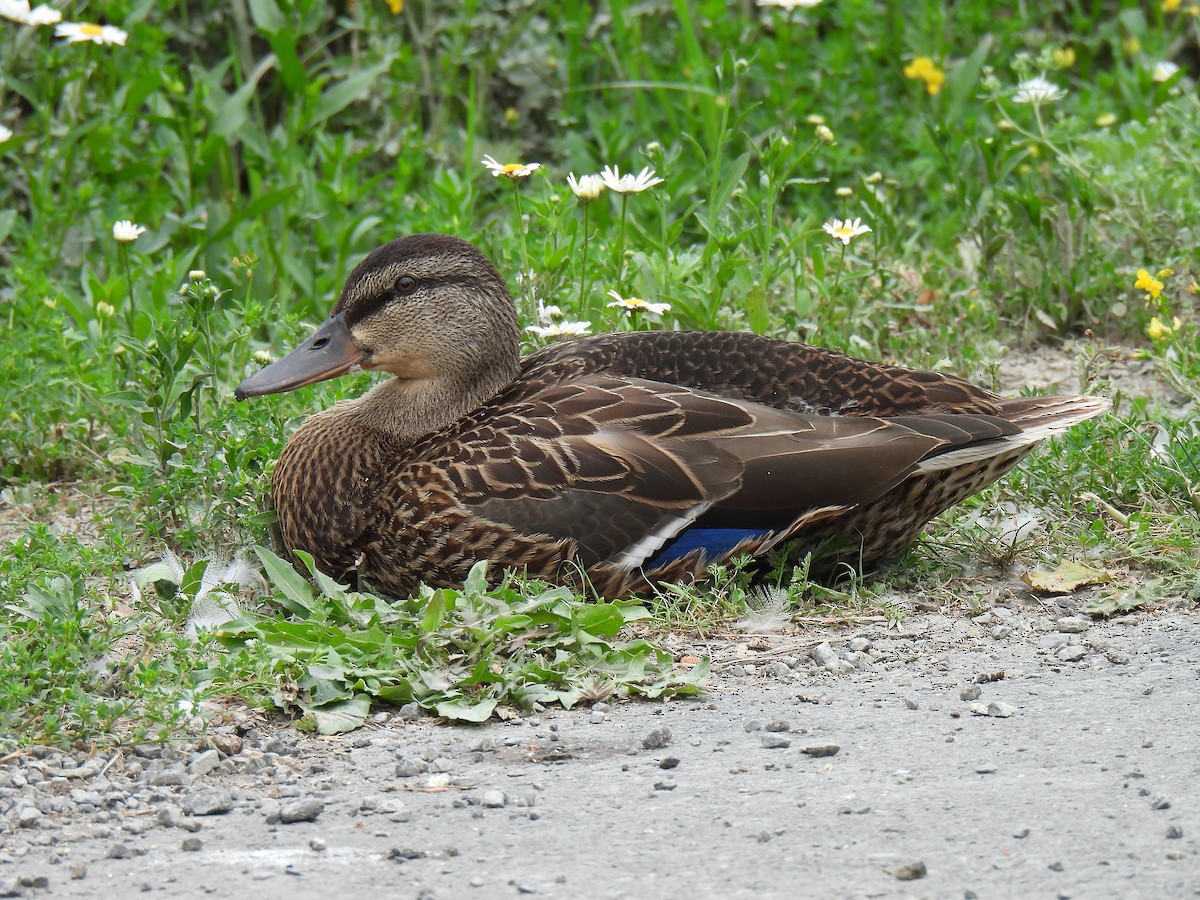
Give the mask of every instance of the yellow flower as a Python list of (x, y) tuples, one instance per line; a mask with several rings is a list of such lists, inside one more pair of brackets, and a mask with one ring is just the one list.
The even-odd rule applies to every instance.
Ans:
[(1160, 295), (1164, 286), (1163, 282), (1154, 277), (1145, 269), (1139, 269), (1137, 273), (1137, 278), (1134, 287), (1148, 292), (1148, 299), (1157, 299)]
[(831, 129), (826, 124), (819, 124), (814, 128), (814, 133), (817, 139), (826, 144), (833, 144), (835, 141), (835, 136)]
[(1172, 317), (1172, 322), (1170, 326), (1166, 325), (1159, 317), (1153, 316), (1146, 330), (1148, 336), (1155, 342), (1164, 342), (1170, 340), (1176, 331), (1181, 327), (1182, 323), (1179, 317)]
[(918, 56), (903, 70), (905, 77), (915, 80), (919, 79), (925, 82), (926, 88), (930, 95), (935, 95), (939, 93), (945, 81), (945, 74), (934, 62), (932, 58), (925, 56)]
[(1097, 117), (1095, 121), (1095, 126), (1102, 128), (1110, 127), (1118, 121), (1118, 117), (1112, 113), (1104, 113)]
[(1172, 13), (1177, 12), (1180, 8), (1183, 0), (1163, 0), (1161, 9), (1165, 13)]
[(1139, 39), (1133, 36), (1126, 36), (1122, 42), (1122, 48), (1125, 53), (1130, 56), (1134, 56), (1141, 51), (1142, 47)]
[(1067, 47), (1054, 48), (1051, 54), (1051, 58), (1055, 66), (1060, 69), (1064, 69), (1069, 68), (1075, 64), (1076, 60), (1076, 54), (1073, 48)]
[(399, 15), (403, 10), (404, 4), (404, 0), (386, 0), (387, 5), (393, 15)]

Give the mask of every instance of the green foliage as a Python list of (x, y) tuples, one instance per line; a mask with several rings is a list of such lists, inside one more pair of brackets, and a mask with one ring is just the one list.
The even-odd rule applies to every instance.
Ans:
[(554, 703), (569, 709), (582, 700), (637, 696), (652, 698), (695, 693), (707, 672), (707, 664), (682, 675), (672, 672), (672, 656), (640, 639), (617, 641), (622, 628), (650, 614), (634, 601), (588, 602), (565, 588), (516, 583), (507, 575), (498, 586), (488, 587), (485, 563), (476, 564), (462, 590), (424, 588), (416, 598), (392, 602), (348, 589), (314, 569), (306, 555), (317, 589), (271, 552), (259, 547), (257, 551), (272, 581), (277, 613), (247, 613), (221, 627), (217, 636), (232, 652), (220, 661), (214, 682), (236, 692), (249, 682), (246, 672), (262, 669), (261, 684), (270, 684), (267, 673), (277, 677), (270, 699), (281, 708), (312, 715), (319, 733), (337, 733), (363, 724), (373, 700), (399, 705), (412, 702), (447, 719), (475, 722), (487, 721), (501, 704), (527, 711)]

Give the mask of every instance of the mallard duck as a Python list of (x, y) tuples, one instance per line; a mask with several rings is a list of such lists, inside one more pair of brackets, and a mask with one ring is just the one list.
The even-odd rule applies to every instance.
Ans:
[(410, 595), (420, 584), (459, 585), (478, 560), (552, 581), (588, 581), (601, 596), (615, 597), (663, 582), (687, 582), (741, 554), (761, 555), (790, 540), (799, 550), (835, 546), (857, 567), (870, 567), (906, 549), (932, 517), (1002, 476), (1042, 440), (1108, 408), (1103, 398), (1061, 396), (1005, 399), (957, 377), (867, 362), (836, 352), (748, 333), (654, 332), (604, 334), (563, 341), (521, 358), (518, 316), (504, 280), (484, 254), (462, 239), (424, 233), (392, 241), (370, 253), (351, 273), (330, 316), (305, 342), (238, 385), (237, 399), (292, 390), (356, 370), (386, 371), (394, 377), (310, 417), (289, 439), (274, 470), (271, 488), (286, 551), (305, 550), (328, 575), (360, 580), (390, 595)]

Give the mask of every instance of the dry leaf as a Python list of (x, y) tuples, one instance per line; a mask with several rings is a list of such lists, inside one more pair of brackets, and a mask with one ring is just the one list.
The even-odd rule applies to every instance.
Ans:
[(1070, 561), (1063, 561), (1056, 569), (1049, 571), (1024, 572), (1021, 579), (1035, 591), (1052, 594), (1070, 593), (1085, 585), (1104, 583), (1113, 580), (1113, 575), (1105, 570), (1092, 568), (1082, 564)]

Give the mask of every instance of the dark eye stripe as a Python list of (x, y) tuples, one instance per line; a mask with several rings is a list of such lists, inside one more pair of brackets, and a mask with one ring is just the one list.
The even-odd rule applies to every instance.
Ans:
[[(375, 314), (394, 301), (404, 302), (406, 298), (422, 288), (429, 290), (449, 285), (464, 285), (476, 283), (477, 279), (464, 275), (424, 276), (418, 278), (407, 275), (402, 275), (394, 281), (381, 286), (376, 292), (361, 297), (344, 310), (344, 320), (348, 326), (354, 324)], [(405, 293), (400, 289), (399, 282), (411, 277), (414, 286)]]

